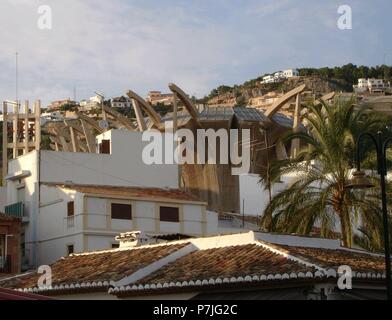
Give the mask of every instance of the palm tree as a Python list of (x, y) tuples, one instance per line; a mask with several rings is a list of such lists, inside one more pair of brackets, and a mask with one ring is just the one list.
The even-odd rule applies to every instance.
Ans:
[[(367, 240), (371, 239), (374, 247), (382, 249), (382, 221), (380, 209), (379, 190), (366, 191), (354, 191), (346, 188), (353, 168), (354, 140), (359, 133), (365, 131), (376, 131), (385, 127), (386, 122), (385, 117), (372, 113), (366, 112), (366, 108), (354, 108), (354, 97), (347, 101), (337, 98), (330, 104), (324, 102), (320, 104), (307, 106), (304, 121), (307, 125), (307, 131), (296, 132), (290, 133), (283, 142), (290, 142), (294, 139), (300, 139), (304, 146), (300, 150), (296, 157), (283, 160), (276, 160), (272, 165), (268, 176), (271, 183), (279, 181), (282, 175), (291, 175), (295, 177), (288, 188), (275, 195), (265, 209), (261, 224), (263, 230), (288, 233), (309, 234), (316, 223), (320, 226), (321, 236), (332, 237), (335, 227), (340, 225), (340, 231), (343, 245), (349, 247), (353, 246), (354, 232), (354, 225), (361, 225)], [(269, 182), (262, 175), (261, 180), (265, 185)], [(368, 150), (366, 155), (372, 155)], [(378, 179), (374, 174), (373, 179)]]

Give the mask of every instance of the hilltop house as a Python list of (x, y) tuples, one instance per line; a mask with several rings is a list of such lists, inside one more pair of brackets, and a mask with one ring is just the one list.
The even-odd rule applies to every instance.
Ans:
[(299, 71), (296, 69), (287, 69), (287, 70), (275, 72), (276, 73), (264, 76), (262, 81), (260, 82), (263, 83), (276, 83), (284, 81), (286, 79), (288, 79), (294, 77), (299, 77)]
[(113, 108), (130, 108), (132, 107), (132, 103), (130, 98), (122, 96), (120, 97), (116, 97), (111, 99), (110, 101)]
[(147, 101), (153, 105), (157, 105), (158, 103), (162, 104), (166, 106), (174, 104), (173, 103), (174, 95), (170, 93), (166, 94), (162, 94), (161, 91), (150, 91), (146, 100)]
[[(51, 265), (52, 283), (39, 286), (37, 280), (43, 274), (31, 273), (0, 281), (0, 286), (30, 293), (36, 293), (61, 299), (201, 299), (214, 300), (259, 299), (322, 300), (361, 299), (385, 299), (385, 284), (384, 259), (382, 255), (374, 254), (365, 251), (342, 248), (337, 240), (273, 234), (248, 232), (239, 234), (172, 241), (164, 243), (129, 246), (126, 237), (122, 241), (119, 248), (115, 249), (74, 254), (59, 260)], [(338, 281), (342, 276), (350, 277), (352, 287), (339, 285), (342, 281), (348, 284), (348, 280)]]
[(24, 269), (50, 263), (67, 254), (92, 250), (107, 249), (115, 245), (114, 236), (120, 232), (137, 229), (159, 234), (164, 233), (186, 233), (193, 236), (200, 236), (216, 232), (217, 222), (217, 214), (206, 210), (206, 203), (202, 202), (179, 189), (178, 168), (177, 164), (147, 165), (142, 162), (142, 151), (146, 143), (142, 141), (142, 133), (122, 130), (111, 130), (97, 136), (96, 142), (100, 153), (82, 153), (49, 151), (43, 150), (30, 152), (9, 162), (7, 180), (7, 203), (5, 210), (10, 215), (18, 216), (22, 219), (23, 265)]
[(357, 85), (353, 85), (353, 88), (356, 93), (362, 93), (366, 92), (375, 93), (381, 93), (391, 88), (390, 82), (386, 82), (382, 79), (369, 78), (369, 79), (364, 78), (360, 78)]

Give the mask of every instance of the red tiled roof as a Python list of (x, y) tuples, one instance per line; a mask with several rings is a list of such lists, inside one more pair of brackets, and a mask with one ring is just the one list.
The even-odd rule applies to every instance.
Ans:
[(196, 251), (189, 254), (167, 265), (158, 271), (142, 279), (138, 283), (145, 284), (179, 282), (197, 280), (223, 278), (254, 276), (273, 274), (295, 273), (304, 272), (315, 272), (317, 269), (289, 260), (282, 255), (273, 252), (261, 246), (254, 244), (242, 245)]
[(375, 272), (382, 273), (385, 269), (385, 261), (383, 256), (374, 254), (370, 254), (366, 252), (353, 251), (345, 249), (334, 250), (330, 249), (318, 248), (300, 247), (279, 245), (270, 245), (278, 248), (282, 251), (306, 261), (317, 265), (324, 269), (328, 269), (332, 268), (337, 270), (339, 266), (346, 265), (350, 266), (354, 272)]
[[(118, 249), (99, 252), (72, 255), (61, 259), (52, 265), (54, 293), (66, 290), (79, 290), (93, 288), (89, 290), (107, 290), (111, 293), (120, 295), (130, 293), (135, 294), (157, 290), (165, 290), (172, 287), (190, 290), (204, 286), (218, 287), (228, 285), (234, 286), (252, 284), (252, 285), (275, 284), (285, 285), (286, 282), (323, 281), (331, 277), (336, 279), (338, 266), (347, 265), (353, 269), (353, 278), (362, 278), (379, 283), (384, 276), (384, 260), (382, 256), (348, 249), (325, 249), (332, 246), (330, 242), (323, 248), (281, 245), (258, 240), (250, 233), (235, 235), (219, 236), (208, 239), (191, 239), (163, 245), (149, 245), (126, 249)], [(0, 280), (0, 285), (15, 288), (33, 288), (37, 286), (38, 275), (34, 274), (16, 278), (3, 284)], [(149, 268), (153, 263), (158, 261), (158, 268)], [(170, 255), (171, 261), (162, 260)], [(114, 283), (120, 281), (121, 287)], [(141, 274), (140, 269), (147, 267)], [(238, 240), (242, 244), (234, 245)]]
[[(107, 287), (111, 281), (117, 281), (154, 262), (184, 247), (188, 243), (182, 243), (178, 244), (158, 245), (153, 246), (139, 247), (127, 249), (116, 249), (91, 253), (79, 254), (74, 254), (59, 260), (51, 265), (52, 275), (52, 287), (62, 285), (72, 285), (84, 283), (102, 282), (101, 287)], [(2, 286), (22, 289), (25, 288), (32, 288), (37, 287), (37, 281), (42, 274), (34, 273), (28, 275), (16, 278), (3, 284), (0, 282)]]
[(81, 193), (98, 195), (117, 196), (133, 198), (149, 198), (159, 200), (166, 199), (183, 201), (196, 202), (203, 202), (191, 194), (179, 189), (150, 188), (140, 187), (133, 187), (111, 186), (90, 185), (86, 185), (68, 184), (70, 185), (46, 183), (46, 185), (52, 186), (56, 186), (67, 189), (74, 190)]

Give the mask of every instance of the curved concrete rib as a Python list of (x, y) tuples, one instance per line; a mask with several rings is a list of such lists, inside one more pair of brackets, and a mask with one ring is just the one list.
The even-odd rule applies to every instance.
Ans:
[(272, 118), (273, 115), (285, 104), (292, 98), (305, 90), (306, 86), (307, 85), (302, 85), (298, 87), (297, 87), (292, 90), (288, 92), (276, 101), (265, 113), (265, 114), (268, 118)]
[(161, 123), (161, 119), (160, 117), (155, 111), (144, 99), (134, 92), (130, 90), (128, 90), (127, 93), (126, 93), (129, 98), (134, 100), (137, 101), (138, 105), (146, 112), (156, 126), (159, 126)]
[(182, 102), (192, 118), (196, 123), (199, 127), (202, 127), (199, 120), (199, 114), (197, 110), (184, 91), (178, 87), (178, 86), (173, 83), (169, 83), (168, 87), (181, 101)]
[(334, 91), (330, 92), (326, 94), (321, 97), (320, 98), (320, 99), (315, 100), (314, 104), (316, 104), (316, 105), (321, 103), (321, 101), (324, 101), (325, 102), (329, 100), (333, 99), (336, 93), (337, 92)]
[(145, 131), (147, 128), (142, 112), (140, 106), (139, 108), (139, 103), (137, 100), (133, 99), (132, 98), (132, 103), (135, 113), (138, 125), (139, 132), (140, 131)]

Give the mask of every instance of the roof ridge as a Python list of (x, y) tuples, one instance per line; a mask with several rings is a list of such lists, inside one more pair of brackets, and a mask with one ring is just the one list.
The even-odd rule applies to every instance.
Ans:
[(95, 251), (88, 252), (74, 253), (73, 253), (68, 256), (84, 256), (97, 254), (101, 254), (113, 252), (129, 251), (134, 250), (150, 248), (159, 247), (170, 246), (180, 244), (185, 244), (190, 242), (188, 238), (183, 240), (178, 240), (162, 243), (148, 244), (137, 246), (131, 246), (127, 247), (110, 249)]

